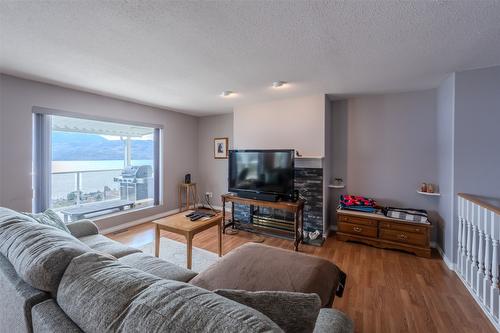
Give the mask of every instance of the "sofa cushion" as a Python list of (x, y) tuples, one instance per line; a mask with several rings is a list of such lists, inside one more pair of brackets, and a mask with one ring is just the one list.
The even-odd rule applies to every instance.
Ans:
[(123, 257), (118, 260), (122, 263), (164, 279), (173, 280), (182, 282), (186, 282), (192, 279), (192, 278), (198, 274), (190, 270), (153, 256), (142, 253), (135, 253)]
[(83, 333), (60, 308), (53, 299), (49, 299), (34, 306), (32, 312), (33, 332), (40, 333)]
[(8, 210), (0, 209), (0, 252), (11, 262), (17, 273), (25, 282), (38, 289), (51, 292), (57, 291), (58, 284), (67, 266), (73, 258), (92, 250), (73, 236), (59, 229), (39, 223), (21, 214)]
[(92, 249), (96, 251), (108, 254), (116, 258), (120, 258), (129, 254), (141, 252), (140, 250), (130, 247), (126, 246), (99, 234), (81, 237), (78, 239)]
[(268, 318), (255, 310), (224, 298), (208, 291), (180, 282), (162, 279), (123, 264), (119, 261), (111, 259), (95, 253), (88, 253), (74, 259), (68, 267), (60, 284), (57, 296), (57, 302), (64, 312), (85, 332), (199, 332), (281, 332), (280, 328)]
[(42, 213), (22, 213), (32, 218), (38, 222), (42, 224), (48, 225), (59, 229), (66, 232), (70, 233), (69, 229), (68, 229), (63, 221), (53, 210), (49, 209)]
[(283, 329), (286, 333), (293, 333), (312, 332), (314, 328), (321, 306), (321, 301), (318, 295), (290, 292), (268, 291), (254, 292), (250, 292), (239, 290), (216, 290), (215, 293), (229, 299), (250, 307), (266, 315)]
[(86, 219), (83, 219), (75, 222), (71, 222), (65, 225), (73, 236), (78, 238), (86, 236), (95, 235), (99, 233), (98, 227), (97, 227), (95, 223), (90, 220)]
[(188, 282), (207, 290), (226, 289), (231, 289), (251, 291), (286, 291), (306, 293), (315, 293), (319, 295), (323, 306), (329, 305), (336, 290), (338, 283), (340, 271), (336, 265), (325, 259), (261, 244), (248, 243), (233, 250), (207, 269)]
[(328, 308), (324, 308), (320, 310), (320, 311), (315, 328), (313, 333), (350, 333), (354, 332), (354, 326), (352, 320), (348, 318), (345, 314), (337, 310)]

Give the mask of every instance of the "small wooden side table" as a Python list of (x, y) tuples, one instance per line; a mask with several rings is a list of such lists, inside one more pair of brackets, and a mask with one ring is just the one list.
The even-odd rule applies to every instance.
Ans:
[(187, 243), (187, 268), (191, 270), (192, 262), (192, 238), (197, 234), (212, 227), (217, 226), (218, 230), (218, 256), (222, 257), (222, 214), (218, 213), (212, 217), (202, 220), (192, 221), (185, 216), (188, 212), (183, 212), (153, 221), (156, 225), (155, 238), (155, 256), (159, 258), (160, 244), (160, 234), (161, 230), (164, 230), (185, 236)]
[[(179, 212), (182, 212), (191, 209), (191, 202), (193, 206), (193, 209), (196, 209), (197, 193), (197, 188), (196, 183), (182, 183), (180, 184), (179, 185)], [(184, 200), (183, 200), (185, 197), (186, 206), (183, 205)]]

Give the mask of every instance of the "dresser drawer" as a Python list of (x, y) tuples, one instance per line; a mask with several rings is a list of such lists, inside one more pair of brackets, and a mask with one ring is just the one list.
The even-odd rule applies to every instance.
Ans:
[(365, 218), (361, 218), (352, 216), (343, 215), (339, 215), (339, 221), (344, 222), (369, 226), (373, 226), (376, 227), (377, 225), (377, 221), (375, 220)]
[(393, 222), (381, 221), (379, 225), (381, 229), (382, 228), (387, 229), (391, 229), (416, 233), (423, 234), (427, 233), (428, 227), (426, 226), (417, 226), (408, 224), (398, 223)]
[(421, 234), (403, 231), (399, 230), (385, 229), (381, 228), (380, 231), (379, 238), (382, 239), (401, 243), (405, 244), (409, 244), (424, 247), (428, 247), (427, 241), (427, 237), (425, 234)]
[(373, 226), (369, 226), (349, 223), (343, 222), (339, 222), (338, 225), (338, 229), (340, 232), (363, 236), (368, 237), (376, 238), (377, 236), (377, 228)]

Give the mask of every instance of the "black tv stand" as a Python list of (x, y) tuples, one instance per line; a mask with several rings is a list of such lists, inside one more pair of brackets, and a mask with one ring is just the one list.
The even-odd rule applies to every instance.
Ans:
[(278, 195), (270, 194), (259, 193), (249, 192), (239, 192), (238, 195), (241, 198), (257, 200), (262, 201), (272, 202), (276, 202), (280, 199)]
[[(305, 202), (302, 198), (296, 201), (269, 201), (252, 199), (230, 194), (226, 194), (222, 196), (223, 210), (222, 208), (223, 220), (223, 233), (225, 233), (225, 229), (230, 226), (240, 229), (256, 233), (285, 237), (294, 240), (294, 249), (298, 252), (298, 245), (303, 239), (303, 224), (304, 206)], [(266, 221), (265, 218), (253, 215), (253, 206), (278, 209), (293, 213), (294, 217), (293, 221), (287, 221), (288, 226), (283, 228), (283, 223), (273, 219)], [(250, 206), (251, 216), (250, 217), (251, 223), (241, 223), (235, 219), (234, 203)], [(231, 203), (232, 207), (231, 218), (230, 223), (226, 223), (226, 203)]]

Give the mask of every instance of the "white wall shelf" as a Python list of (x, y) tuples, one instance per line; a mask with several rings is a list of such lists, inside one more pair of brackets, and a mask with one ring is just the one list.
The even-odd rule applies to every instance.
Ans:
[(417, 193), (424, 195), (431, 196), (440, 196), (440, 193), (433, 193), (418, 191), (417, 189)]
[(324, 156), (295, 156), (295, 159), (324, 159)]
[(323, 168), (324, 166), (324, 157), (322, 156), (303, 156), (299, 157), (295, 156), (295, 167), (300, 168)]
[(347, 186), (343, 185), (328, 185), (328, 188), (337, 189), (343, 189)]

